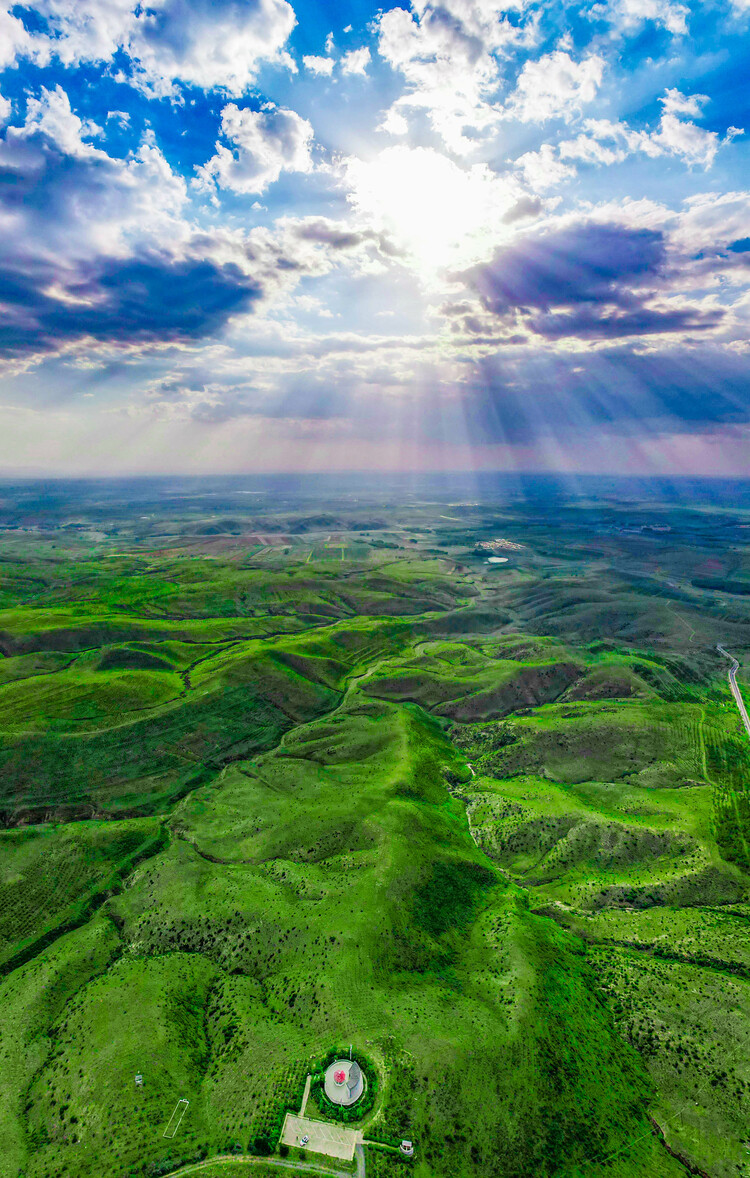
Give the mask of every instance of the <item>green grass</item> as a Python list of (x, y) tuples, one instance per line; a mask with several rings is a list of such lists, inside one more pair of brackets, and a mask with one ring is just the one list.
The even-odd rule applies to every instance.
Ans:
[[(189, 797), (174, 816), (180, 837), (167, 852), (140, 865), (128, 889), (112, 902), (123, 937), (125, 959), (78, 998), (56, 1032), (61, 1060), (83, 1060), (84, 1092), (55, 1059), (37, 1076), (28, 1116), (33, 1133), (48, 1122), (53, 1098), (87, 1126), (75, 1147), (58, 1137), (40, 1146), (32, 1175), (60, 1173), (75, 1160), (77, 1174), (124, 1167), (135, 1154), (154, 1161), (163, 1155), (147, 1130), (159, 1109), (182, 1093), (199, 1104), (190, 1144), (217, 1150), (229, 1140), (246, 1145), (277, 1128), (285, 1100), (298, 1100), (305, 1062), (334, 1042), (355, 1042), (380, 1070), (385, 1095), (372, 1127), (390, 1136), (418, 1134), (422, 1153), (414, 1173), (488, 1174), (556, 1174), (562, 1157), (569, 1167), (642, 1127), (648, 1088), (635, 1052), (625, 1049), (593, 995), (593, 981), (572, 935), (529, 913), (523, 896), (503, 884), (473, 846), (461, 805), (449, 798), (444, 777), (462, 763), (438, 728), (415, 709), (369, 702), (354, 696), (333, 718), (293, 729), (278, 748)], [(117, 1081), (137, 1069), (147, 1075), (148, 1103), (137, 1116), (132, 1093), (123, 1098)], [(200, 1020), (191, 1055), (181, 1045), (187, 1033), (168, 1022), (173, 1017)], [(102, 1036), (121, 1004), (129, 1035), (111, 1043)], [(561, 1106), (559, 1088), (563, 1071), (568, 1090)], [(96, 1091), (96, 1119), (86, 1112)]]
[(164, 843), (160, 825), (154, 818), (117, 822), (83, 822), (57, 827), (44, 827), (0, 832), (0, 972), (4, 972), (18, 959), (63, 927), (78, 923), (112, 890), (119, 887), (124, 875), (141, 859), (157, 852)]
[(0, 732), (89, 731), (123, 723), (140, 713), (156, 709), (178, 699), (183, 684), (177, 675), (147, 670), (95, 671), (75, 667), (54, 675), (22, 680), (0, 688)]
[(91, 979), (105, 972), (120, 950), (115, 927), (108, 920), (95, 920), (85, 927), (63, 937), (32, 961), (16, 970), (0, 983), (0, 1135), (3, 1143), (3, 1166), (8, 1175), (23, 1174), (33, 1146), (28, 1137), (26, 1104), (29, 1088), (38, 1072), (57, 1049), (56, 1024), (67, 1004)]
[(746, 751), (736, 738), (736, 717), (719, 703), (667, 705), (652, 700), (642, 703), (557, 705), (488, 725), (456, 726), (451, 732), (464, 757), (476, 767), (476, 777), (457, 777), (455, 789), (465, 801), (475, 840), (512, 878), (522, 882), (533, 907), (585, 941), (600, 989), (624, 1035), (643, 1058), (656, 1093), (653, 1114), (673, 1148), (708, 1171), (728, 1178), (742, 1154), (740, 1125), (750, 1112), (750, 1083), (737, 1055), (748, 1029), (745, 1004), (750, 1000), (750, 959), (746, 953), (748, 884), (743, 859), (726, 840), (727, 812), (742, 837), (747, 829), (737, 799), (744, 800)]
[[(224, 1160), (214, 1163), (202, 1164), (194, 1169), (189, 1164), (184, 1170), (186, 1178), (193, 1173), (201, 1178), (279, 1178), (284, 1175), (294, 1178), (302, 1178), (310, 1173), (309, 1168), (299, 1168), (289, 1158), (283, 1168), (263, 1162), (261, 1158), (244, 1160)], [(325, 1155), (307, 1154), (307, 1166), (312, 1165), (324, 1173), (330, 1170), (354, 1172), (346, 1163), (339, 1160), (328, 1159)]]
[(275, 744), (286, 729), (333, 706), (337, 696), (321, 684), (311, 682), (275, 660), (249, 655), (228, 665), (200, 663), (191, 675), (191, 687), (162, 699), (146, 696), (150, 703), (136, 711), (124, 711), (121, 688), (107, 695), (107, 684), (134, 680), (150, 693), (152, 682), (171, 684), (177, 677), (149, 672), (94, 673), (75, 681), (80, 693), (66, 691), (65, 685), (50, 686), (50, 679), (24, 681), (26, 709), (44, 719), (43, 708), (67, 706), (69, 713), (89, 716), (72, 732), (73, 718), (52, 724), (48, 717), (46, 733), (0, 734), (0, 807), (50, 807), (91, 802), (109, 812), (125, 809), (149, 812), (182, 793), (206, 766), (218, 768), (241, 755)]
[[(153, 1158), (164, 1157), (173, 1147), (162, 1133), (179, 1098), (191, 1102), (180, 1129), (179, 1150), (190, 1152), (204, 1137), (203, 1111), (199, 1093), (209, 1049), (204, 1028), (204, 1008), (217, 971), (202, 956), (181, 954), (139, 962), (123, 958), (69, 1001), (54, 1028), (56, 1050), (29, 1088), (27, 1128), (33, 1151), (29, 1174), (54, 1178), (72, 1167), (80, 1174), (125, 1171), (142, 1159), (144, 1147)], [(112, 1037), (112, 1025), (127, 1027), (127, 1036)], [(133, 1077), (143, 1074), (143, 1087), (136, 1088)]]
[(667, 1131), (668, 1140), (680, 1142), (709, 1172), (723, 1178), (736, 1174), (746, 1160), (744, 1142), (750, 1096), (750, 985), (745, 978), (733, 978), (690, 964), (653, 959), (648, 955), (621, 949), (598, 949), (593, 958), (624, 1035), (640, 1050), (659, 1095), (654, 1115)]
[[(0, 598), (0, 964), (0, 1169), (11, 1178), (154, 1178), (202, 1158), (274, 1151), (285, 1110), (298, 1108), (306, 1074), (327, 1052), (351, 1043), (377, 1073), (377, 1099), (364, 1118), (364, 1134), (396, 1147), (403, 1136), (417, 1143), (412, 1166), (368, 1146), (367, 1176), (431, 1178), (677, 1178), (686, 1171), (650, 1130), (652, 1114), (675, 1150), (717, 1178), (733, 1178), (750, 1115), (748, 902), (750, 759), (714, 642), (750, 647), (750, 606), (740, 597), (724, 615), (691, 584), (701, 532), (690, 516), (690, 542), (626, 540), (581, 526), (562, 510), (553, 535), (543, 517), (516, 509), (409, 507), (350, 532), (336, 513), (275, 515), (277, 544), (258, 520), (199, 504), (172, 518), (150, 506), (147, 520), (118, 516), (117, 537), (12, 537), (0, 543), (10, 562)], [(476, 539), (506, 534), (526, 545), (500, 573), (470, 556)], [(194, 1171), (208, 1176), (296, 1172), (235, 1160)], [(191, 1103), (174, 1141), (161, 1134), (179, 1098)]]

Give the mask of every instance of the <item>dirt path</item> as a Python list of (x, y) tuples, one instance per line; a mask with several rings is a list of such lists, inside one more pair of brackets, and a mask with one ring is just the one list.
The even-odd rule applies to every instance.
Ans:
[(667, 603), (667, 608), (686, 628), (689, 632), (689, 640), (691, 643), (695, 640), (696, 633), (695, 629), (686, 620), (682, 615), (678, 613), (671, 603)]
[(300, 1107), (299, 1116), (304, 1118), (307, 1102), (309, 1097), (312, 1077), (308, 1074), (306, 1080), (303, 1094)]
[(233, 1164), (274, 1166), (283, 1170), (302, 1171), (328, 1176), (328, 1178), (352, 1178), (352, 1172), (321, 1167), (309, 1162), (297, 1161), (289, 1161), (268, 1157), (260, 1157), (256, 1155), (217, 1155), (217, 1156), (194, 1163), (168, 1173), (164, 1178), (182, 1178), (187, 1175), (196, 1174), (211, 1167)]
[(698, 1176), (698, 1178), (712, 1178), (709, 1174), (691, 1161), (688, 1157), (673, 1148), (667, 1141), (664, 1130), (658, 1122), (649, 1114), (648, 1119), (652, 1127), (654, 1134), (667, 1152), (681, 1165), (682, 1165), (688, 1174)]

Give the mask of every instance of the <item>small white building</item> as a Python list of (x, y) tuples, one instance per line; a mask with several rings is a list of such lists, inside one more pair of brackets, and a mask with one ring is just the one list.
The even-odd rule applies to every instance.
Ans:
[(402, 1140), (399, 1148), (402, 1155), (411, 1158), (414, 1154), (414, 1147), (412, 1141), (408, 1140)]

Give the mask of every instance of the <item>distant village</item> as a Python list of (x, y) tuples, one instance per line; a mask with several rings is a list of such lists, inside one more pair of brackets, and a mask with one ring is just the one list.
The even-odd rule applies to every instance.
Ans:
[(476, 550), (486, 551), (494, 553), (505, 551), (520, 551), (525, 549), (525, 545), (503, 538), (498, 538), (488, 541), (478, 541), (475, 546)]

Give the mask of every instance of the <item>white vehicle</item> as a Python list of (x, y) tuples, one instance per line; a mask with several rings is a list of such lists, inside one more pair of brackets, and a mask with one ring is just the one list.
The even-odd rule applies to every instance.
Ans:
[(303, 1135), (300, 1141), (301, 1146), (304, 1146), (308, 1144), (309, 1140), (309, 1135)]

